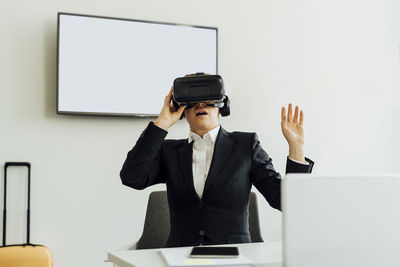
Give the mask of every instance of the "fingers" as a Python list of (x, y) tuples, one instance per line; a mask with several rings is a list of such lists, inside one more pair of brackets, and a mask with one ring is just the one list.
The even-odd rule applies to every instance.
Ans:
[(304, 119), (304, 115), (302, 110), (300, 110), (299, 106), (296, 106), (295, 109), (294, 114), (293, 116), (292, 105), (293, 104), (289, 103), (288, 108), (287, 117), (286, 115), (286, 111), (285, 107), (282, 107), (281, 112), (281, 121), (284, 122), (290, 122), (297, 123), (301, 125), (303, 124)]
[(303, 121), (304, 117), (302, 109), (300, 112), (300, 119), (299, 124), (302, 125), (303, 125)]
[(167, 96), (165, 97), (164, 102), (164, 106), (170, 106), (171, 100), (172, 98), (173, 88), (172, 86)]
[(292, 104), (290, 103), (288, 107), (288, 119), (287, 117), (288, 122), (292, 122), (293, 118), (292, 111)]
[(294, 119), (293, 117), (293, 122), (296, 123), (298, 122), (299, 108), (297, 105), (295, 108)]
[(177, 111), (178, 115), (179, 113), (179, 119), (181, 117), (186, 107), (187, 106), (180, 106), (178, 110)]
[(183, 111), (184, 113), (185, 106), (181, 106), (175, 111), (171, 111), (171, 113), (170, 113), (173, 124), (181, 118)]

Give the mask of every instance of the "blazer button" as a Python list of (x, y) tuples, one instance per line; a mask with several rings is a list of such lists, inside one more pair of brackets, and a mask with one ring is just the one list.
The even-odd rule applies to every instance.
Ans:
[(201, 203), (197, 206), (201, 209), (203, 209), (205, 207), (203, 203)]
[(199, 233), (201, 236), (204, 236), (205, 232), (204, 230), (200, 230)]

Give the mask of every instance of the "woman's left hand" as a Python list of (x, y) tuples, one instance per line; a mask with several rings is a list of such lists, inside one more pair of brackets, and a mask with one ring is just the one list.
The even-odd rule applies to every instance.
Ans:
[(282, 132), (289, 145), (289, 157), (292, 159), (304, 162), (306, 162), (304, 156), (304, 132), (303, 127), (304, 115), (301, 109), (299, 113), (299, 107), (297, 106), (295, 107), (295, 111), (293, 116), (292, 109), (292, 104), (289, 104), (288, 109), (287, 116), (285, 107), (282, 107), (281, 116), (281, 126)]

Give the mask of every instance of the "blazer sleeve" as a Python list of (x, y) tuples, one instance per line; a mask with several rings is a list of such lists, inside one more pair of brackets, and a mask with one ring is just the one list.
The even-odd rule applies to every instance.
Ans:
[(152, 185), (159, 183), (165, 183), (165, 175), (161, 152), (163, 142), (168, 132), (156, 126), (151, 121), (146, 129), (142, 133), (132, 150), (128, 152), (127, 157), (120, 172), (120, 176), (123, 184), (130, 187), (140, 190)]
[(314, 163), (312, 160), (306, 157), (305, 160), (309, 163), (307, 164), (301, 164), (293, 161), (288, 157), (287, 156), (286, 173), (311, 173)]
[[(251, 142), (252, 148), (252, 157), (251, 178), (252, 182), (257, 189), (266, 199), (271, 206), (276, 209), (281, 210), (281, 175), (277, 172), (275, 170), (272, 163), (272, 159), (268, 155), (262, 148), (256, 133), (253, 133)], [(307, 158), (306, 159), (309, 165), (297, 163), (287, 158), (286, 173), (311, 173), (314, 162)]]
[(251, 139), (252, 155), (252, 161), (250, 177), (253, 184), (257, 189), (265, 198), (271, 206), (276, 209), (281, 209), (280, 193), (281, 183), (281, 175), (277, 172), (275, 170), (272, 163), (272, 159), (268, 155), (262, 148), (256, 133), (252, 133)]

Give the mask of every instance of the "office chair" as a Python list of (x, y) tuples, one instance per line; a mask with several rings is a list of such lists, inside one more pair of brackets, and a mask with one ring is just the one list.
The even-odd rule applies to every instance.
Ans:
[[(146, 213), (143, 232), (136, 244), (126, 247), (126, 249), (143, 249), (160, 248), (164, 247), (167, 241), (170, 230), (170, 223), (169, 210), (167, 196), (167, 191), (155, 191), (150, 193)], [(263, 242), (260, 229), (259, 220), (257, 201), (257, 197), (255, 193), (251, 191), (249, 202), (249, 229), (252, 242)]]

